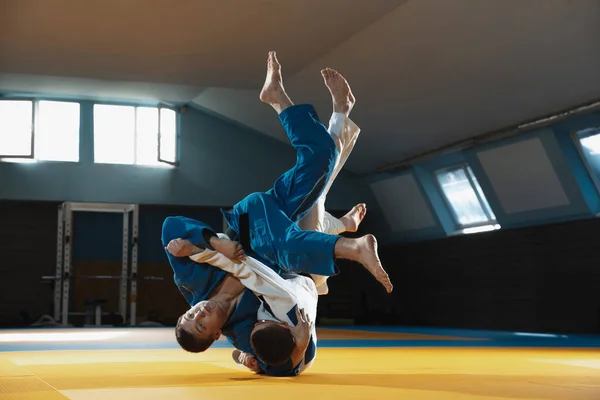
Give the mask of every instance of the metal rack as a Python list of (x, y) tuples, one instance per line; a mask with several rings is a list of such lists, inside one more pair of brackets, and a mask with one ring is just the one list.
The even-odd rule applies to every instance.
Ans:
[[(106, 279), (120, 279), (119, 298), (119, 312), (125, 321), (129, 320), (129, 325), (134, 326), (136, 322), (138, 250), (138, 237), (139, 205), (132, 204), (91, 203), (65, 202), (59, 206), (58, 213), (56, 275), (42, 278), (55, 281), (54, 294), (54, 317), (55, 321), (61, 320), (62, 324), (67, 325), (69, 314), (69, 293), (71, 284), (73, 233), (73, 212), (82, 212), (123, 213), (123, 223), (122, 234), (123, 238), (122, 251), (122, 267), (120, 276), (89, 276), (83, 278)], [(131, 247), (129, 242), (130, 232), (130, 214), (132, 214), (131, 243)], [(129, 318), (127, 318), (127, 307), (128, 289), (129, 291)], [(130, 258), (131, 260), (131, 276), (128, 275)]]

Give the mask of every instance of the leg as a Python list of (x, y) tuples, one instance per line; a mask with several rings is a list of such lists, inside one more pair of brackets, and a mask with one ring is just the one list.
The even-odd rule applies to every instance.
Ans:
[(378, 255), (376, 238), (369, 234), (357, 239), (342, 238), (336, 243), (335, 250), (335, 257), (349, 259), (360, 263), (385, 287), (387, 292), (391, 293), (393, 289), (391, 282), (387, 273), (384, 269)]
[[(324, 206), (321, 203), (322, 196), (315, 206), (306, 217), (303, 218), (297, 225), (302, 229), (306, 229), (301, 226), (313, 223), (315, 227), (313, 230), (330, 234), (338, 235), (344, 232), (356, 232), (360, 223), (366, 213), (366, 204), (361, 204), (357, 205), (343, 217), (340, 220), (324, 210)], [(327, 276), (315, 274), (310, 274), (316, 286), (319, 295), (324, 295), (328, 294)], [(319, 220), (318, 212), (321, 213), (321, 207), (324, 214), (323, 218)], [(312, 219), (318, 219), (313, 222)]]
[(390, 293), (393, 289), (389, 276), (383, 268), (377, 253), (377, 241), (373, 235), (366, 235), (357, 239), (350, 239), (318, 232), (300, 230), (297, 226), (292, 225), (283, 239), (275, 249), (275, 256), (277, 264), (282, 268), (293, 271), (326, 276), (332, 276), (338, 272), (334, 262), (335, 258), (345, 258), (361, 263), (386, 289)]
[[(284, 212), (293, 220), (300, 218), (310, 210), (327, 184), (327, 178), (332, 172), (337, 175), (333, 163), (336, 158), (335, 150), (336, 143), (331, 141), (331, 137), (319, 120), (314, 108), (308, 105), (294, 106), (284, 89), (281, 73), (281, 66), (278, 61), (275, 52), (270, 52), (267, 65), (267, 76), (260, 97), (261, 101), (271, 105), (275, 111), (279, 114), (279, 118), (293, 146), (297, 152), (296, 166), (282, 175), (275, 183), (272, 192), (279, 201)], [(332, 96), (335, 115), (345, 118), (349, 115), (355, 101), (349, 86), (344, 78), (337, 72), (329, 69), (322, 71), (323, 78)]]
[(326, 197), (334, 181), (341, 170), (353, 149), (361, 129), (349, 119), (349, 115), (354, 105), (355, 100), (348, 83), (343, 76), (333, 69), (323, 69), (321, 73), (325, 83), (331, 93), (333, 101), (333, 113), (330, 119), (328, 131), (335, 143), (339, 156), (335, 161), (333, 170), (320, 196), (315, 205), (308, 214), (298, 221), (298, 225), (305, 230), (314, 230), (337, 234), (343, 232), (345, 223), (352, 222), (347, 230), (356, 232), (357, 224), (351, 219), (337, 220), (325, 211)]
[(281, 74), (281, 66), (277, 59), (275, 51), (271, 51), (268, 56), (267, 65), (267, 74), (265, 82), (259, 96), (261, 101), (272, 106), (275, 111), (279, 114), (284, 110), (294, 105), (285, 91)]
[(310, 218), (313, 214), (316, 214), (315, 210), (320, 206), (318, 201), (312, 211), (297, 224), (302, 230), (312, 230), (337, 235), (346, 232), (356, 232), (367, 212), (366, 205), (362, 203), (355, 205), (350, 211), (340, 218), (336, 218), (328, 212), (324, 210), (324, 215), (322, 219), (313, 222)]
[(319, 121), (312, 106), (303, 106), (290, 107), (279, 115), (293, 146), (296, 150), (296, 161), (295, 166), (278, 177), (273, 186), (267, 193), (273, 196), (282, 211), (292, 220), (300, 218), (310, 211), (321, 194), (332, 172), (337, 154), (334, 142), (323, 125)]
[[(367, 211), (366, 204), (360, 203), (352, 208), (349, 212), (339, 219), (339, 220), (344, 227), (346, 232), (356, 232), (360, 224), (364, 218)], [(336, 224), (331, 218), (335, 217), (325, 218), (325, 225), (326, 229), (331, 230), (335, 229), (340, 224)], [(328, 233), (334, 233), (329, 231)]]
[[(334, 70), (328, 68), (321, 71), (322, 77), (332, 96), (333, 113), (330, 119), (328, 131), (334, 140), (339, 156), (336, 160), (333, 171), (321, 195), (310, 212), (298, 221), (298, 226), (304, 230), (312, 230), (336, 235), (345, 232), (355, 232), (366, 213), (366, 205), (362, 204), (357, 205), (341, 219), (335, 218), (325, 210), (326, 197), (335, 179), (343, 167), (354, 147), (361, 129), (349, 119), (349, 115), (355, 103), (355, 99), (348, 83), (343, 76)], [(328, 294), (327, 276), (312, 274), (312, 278), (315, 282), (319, 295), (324, 295)]]

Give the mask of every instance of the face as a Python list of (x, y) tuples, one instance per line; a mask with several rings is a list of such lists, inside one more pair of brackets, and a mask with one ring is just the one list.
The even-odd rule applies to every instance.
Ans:
[(181, 318), (179, 324), (181, 326), (187, 331), (200, 338), (204, 338), (211, 337), (216, 340), (221, 336), (221, 328), (225, 321), (224, 313), (216, 303), (209, 300), (200, 302), (186, 312)]

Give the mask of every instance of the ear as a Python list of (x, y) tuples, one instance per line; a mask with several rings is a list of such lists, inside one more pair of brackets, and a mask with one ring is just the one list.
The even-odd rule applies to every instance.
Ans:
[(223, 332), (219, 329), (213, 336), (214, 341), (215, 340), (218, 340), (220, 337), (222, 333)]

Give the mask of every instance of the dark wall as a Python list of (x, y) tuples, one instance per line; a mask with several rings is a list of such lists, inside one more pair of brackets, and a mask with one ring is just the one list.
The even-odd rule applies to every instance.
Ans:
[[(0, 201), (0, 326), (25, 326), (38, 319), (42, 314), (53, 314), (53, 281), (43, 281), (42, 276), (54, 275), (56, 270), (57, 220), (58, 202), (34, 202)], [(82, 276), (99, 275), (120, 275), (122, 250), (122, 218), (121, 214), (75, 212), (73, 220), (73, 283), (70, 293), (70, 311), (84, 312), (84, 299), (107, 299), (105, 310), (112, 313), (118, 311), (118, 280), (83, 279)], [(173, 283), (173, 274), (161, 244), (161, 229), (164, 219), (170, 215), (184, 215), (204, 221), (220, 231), (222, 220), (219, 209), (214, 207), (149, 206), (140, 206), (138, 277), (143, 278), (147, 276), (159, 277), (163, 280), (138, 280), (138, 316), (143, 318), (154, 312), (168, 323), (175, 320), (188, 306)]]
[(466, 235), (439, 240), (385, 248), (381, 250), (381, 257), (395, 284), (393, 302), (397, 310), (389, 323), (413, 325), (542, 332), (600, 333), (600, 219), (591, 219), (536, 227), (497, 231), (484, 234)]
[[(329, 280), (330, 294), (319, 299), (319, 318), (352, 319), (358, 324), (410, 325), (539, 332), (600, 333), (600, 220), (594, 219), (551, 225), (453, 237), (447, 239), (380, 248), (381, 259), (396, 287), (391, 296), (357, 263), (337, 260), (341, 273)], [(52, 284), (41, 281), (41, 275), (54, 275), (56, 263), (56, 227), (58, 202), (0, 202), (0, 326), (22, 326), (24, 322), (20, 312), (26, 312), (33, 321), (43, 313), (52, 314)], [(138, 315), (143, 318), (154, 312), (166, 323), (173, 323), (187, 305), (173, 283), (173, 276), (160, 242), (160, 229), (165, 216), (185, 215), (205, 221), (219, 229), (222, 219), (217, 208), (163, 206), (141, 206), (140, 214), (139, 276), (161, 276), (163, 281), (139, 280)], [(116, 274), (120, 272), (121, 244), (121, 220), (114, 214), (76, 213), (74, 236), (74, 275)], [(118, 286), (116, 281), (94, 281), (78, 279), (71, 293), (71, 310), (83, 311), (83, 299), (100, 297), (108, 300), (106, 310), (117, 311)], [(359, 232), (348, 236), (359, 236), (371, 230), (373, 216), (367, 216)]]
[[(43, 281), (42, 276), (55, 275), (56, 265), (57, 221), (58, 202), (40, 202), (0, 201), (0, 314), (0, 326), (9, 327), (27, 326), (44, 314), (53, 315), (53, 285), (51, 281)], [(166, 324), (174, 324), (179, 316), (188, 306), (173, 282), (173, 274), (161, 244), (161, 229), (164, 219), (171, 215), (183, 215), (203, 221), (220, 231), (222, 226), (222, 217), (218, 207), (191, 207), (151, 205), (141, 205), (140, 209), (139, 226), (139, 247), (137, 315), (142, 319), (152, 315), (158, 316), (158, 320)], [(89, 299), (105, 299), (104, 311), (113, 312), (118, 311), (119, 280), (115, 279), (107, 280), (85, 279), (84, 276), (105, 275), (119, 276), (121, 272), (122, 242), (122, 218), (121, 214), (81, 212), (75, 212), (73, 220), (73, 278), (70, 293), (70, 311), (84, 313), (84, 300)], [(365, 315), (376, 316), (381, 307), (368, 306), (374, 309), (366, 314), (367, 302), (385, 295), (380, 287), (359, 264), (341, 260), (338, 264), (343, 272), (330, 280), (331, 295), (320, 298), (319, 312), (323, 317), (336, 318), (359, 318)], [(362, 228), (368, 230), (370, 225), (368, 216)], [(162, 280), (144, 280), (148, 276), (162, 278)], [(341, 216), (345, 213), (333, 210), (333, 214)], [(69, 321), (77, 323), (77, 317), (71, 317)]]
[(0, 326), (7, 325), (19, 325), (19, 312), (23, 311), (33, 314), (51, 313), (53, 292), (51, 286), (42, 282), (41, 276), (54, 274), (56, 265), (56, 243), (57, 205), (50, 203), (10, 203), (0, 202)]

